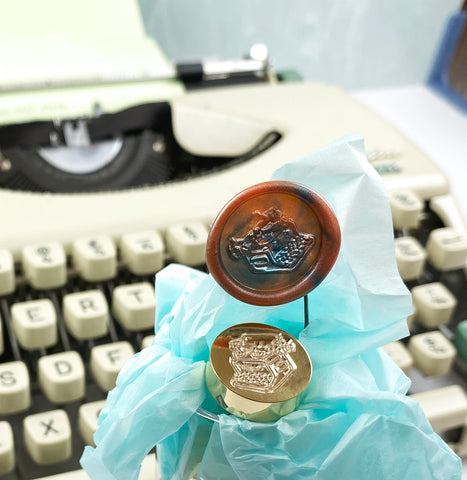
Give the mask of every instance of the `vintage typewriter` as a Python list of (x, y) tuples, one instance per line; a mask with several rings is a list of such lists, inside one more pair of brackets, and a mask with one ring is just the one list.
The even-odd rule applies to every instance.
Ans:
[[(364, 136), (369, 159), (386, 183), (393, 213), (396, 253), (400, 272), (413, 294), (415, 313), (410, 319), (411, 337), (384, 348), (413, 380), (412, 389), (432, 423), (460, 455), (467, 455), (467, 438), (464, 433), (467, 415), (467, 373), (463, 321), (467, 319), (466, 230), (442, 172), (416, 147), (389, 124), (341, 89), (329, 85), (287, 81), (288, 75), (270, 72), (265, 58), (173, 68), (142, 31), (138, 10), (127, 3), (119, 13), (145, 53), (131, 73), (115, 64), (86, 76), (84, 69), (73, 77), (34, 75), (20, 81), (12, 75), (3, 82), (0, 104), (0, 371), (0, 478), (8, 480), (54, 479), (77, 480), (88, 478), (78, 464), (84, 444), (91, 444), (99, 412), (125, 360), (152, 341), (155, 308), (154, 274), (171, 261), (206, 270), (204, 259), (205, 242), (211, 221), (224, 203), (241, 189), (267, 179), (277, 167), (354, 132)], [(154, 453), (144, 462), (141, 479), (157, 478)]]

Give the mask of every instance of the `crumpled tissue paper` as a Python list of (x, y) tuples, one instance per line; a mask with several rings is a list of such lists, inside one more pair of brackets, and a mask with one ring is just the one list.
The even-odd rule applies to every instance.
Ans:
[[(224, 292), (209, 275), (178, 265), (169, 265), (156, 276), (157, 313), (153, 345), (134, 356), (123, 369), (101, 412), (94, 447), (87, 446), (80, 462), (93, 480), (137, 480), (140, 462), (156, 443), (162, 480), (186, 480), (198, 470), (198, 478), (206, 480), (306, 480), (390, 480), (429, 479), (450, 480), (461, 478), (461, 461), (433, 431), (417, 403), (405, 395), (411, 382), (379, 347), (408, 335), (406, 319), (412, 310), (411, 298), (398, 273), (395, 261), (391, 216), (384, 185), (365, 157), (363, 139), (350, 135), (279, 169), (271, 179), (293, 181), (307, 185), (326, 199), (339, 219), (342, 235), (341, 251), (334, 267), (323, 283), (309, 294), (309, 326), (303, 329), (303, 300), (272, 307), (259, 307), (241, 303)], [(204, 367), (209, 358), (210, 346), (217, 335), (229, 326), (248, 322), (266, 323), (282, 329), (297, 337), (308, 352), (313, 363), (313, 375), (298, 410), (274, 422), (255, 423), (220, 412), (204, 384)], [(195, 412), (200, 408), (218, 414), (209, 420)]]

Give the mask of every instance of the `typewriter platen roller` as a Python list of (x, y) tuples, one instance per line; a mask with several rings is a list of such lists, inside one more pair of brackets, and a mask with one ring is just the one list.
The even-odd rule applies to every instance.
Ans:
[[(0, 231), (0, 240), (3, 246), (12, 250), (17, 259), (23, 245), (56, 239), (66, 246), (78, 235), (105, 233), (117, 238), (128, 229), (137, 230), (157, 229), (164, 231), (167, 225), (197, 218), (209, 223), (221, 205), (238, 191), (252, 184), (267, 180), (273, 171), (285, 162), (293, 160), (350, 132), (361, 134), (365, 139), (368, 151), (394, 152), (395, 158), (377, 157), (372, 162), (382, 171), (389, 171), (383, 177), (388, 186), (401, 184), (415, 191), (424, 199), (448, 193), (448, 185), (444, 175), (413, 145), (393, 128), (340, 89), (327, 85), (303, 83), (281, 83), (224, 88), (189, 92), (170, 99), (173, 139), (180, 151), (190, 152), (193, 157), (210, 159), (211, 163), (218, 161), (209, 171), (154, 186), (146, 185), (140, 188), (125, 188), (81, 194), (49, 193), (5, 189), (0, 192), (0, 202), (11, 207), (0, 211), (0, 221), (10, 228)], [(230, 159), (226, 166), (225, 157)]]

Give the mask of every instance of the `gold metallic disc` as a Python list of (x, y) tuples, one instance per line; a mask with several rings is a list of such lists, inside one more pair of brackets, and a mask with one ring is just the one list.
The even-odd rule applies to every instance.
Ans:
[(210, 361), (206, 370), (206, 383), (211, 393), (220, 405), (231, 413), (243, 418), (258, 421), (273, 421), (295, 410), (301, 399), (301, 395), (309, 383), (312, 372), (312, 364), (306, 351), (296, 339), (283, 330), (265, 324), (247, 323), (231, 327), (222, 332), (215, 340), (211, 348)]

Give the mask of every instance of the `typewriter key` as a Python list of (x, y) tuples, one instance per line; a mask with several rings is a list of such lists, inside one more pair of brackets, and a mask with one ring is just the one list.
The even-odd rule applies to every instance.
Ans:
[(273, 421), (295, 410), (300, 402), (302, 394), (311, 379), (312, 367), (308, 354), (300, 343), (293, 337), (284, 331), (274, 327), (262, 324), (249, 323), (234, 326), (227, 329), (216, 338), (211, 348), (210, 359), (206, 369), (206, 383), (210, 392), (220, 405), (229, 412), (241, 418), (257, 421)]
[(284, 181), (272, 181), (258, 184), (244, 190), (225, 205), (214, 222), (207, 240), (206, 261), (210, 272), (216, 280), (229, 294), (246, 303), (263, 306), (283, 304), (300, 298), (316, 287), (326, 276), (334, 264), (340, 248), (340, 228), (334, 213), (322, 197), (307, 187), (296, 183)]

